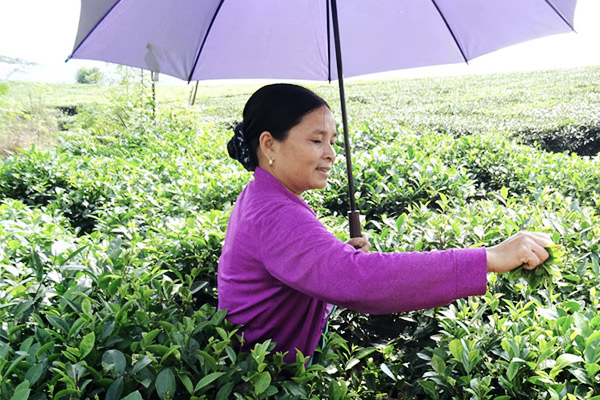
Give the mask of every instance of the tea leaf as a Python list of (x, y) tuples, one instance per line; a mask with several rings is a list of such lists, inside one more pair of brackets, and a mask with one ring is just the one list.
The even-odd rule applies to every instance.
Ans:
[(161, 400), (168, 398), (172, 399), (174, 395), (175, 391), (176, 385), (175, 377), (171, 369), (167, 368), (162, 370), (158, 375), (156, 379), (156, 389), (157, 393)]
[(254, 390), (257, 395), (261, 394), (262, 393), (266, 391), (269, 386), (271, 382), (271, 377), (269, 373), (267, 372), (263, 372), (259, 374), (254, 382)]
[(564, 269), (563, 258), (565, 253), (561, 246), (557, 244), (553, 244), (546, 247), (550, 257), (543, 263), (532, 270), (526, 269), (522, 266), (508, 273), (510, 279), (515, 280), (521, 278), (525, 280), (530, 288), (534, 289), (541, 285), (545, 287), (552, 284), (561, 279), (562, 275), (561, 269)]

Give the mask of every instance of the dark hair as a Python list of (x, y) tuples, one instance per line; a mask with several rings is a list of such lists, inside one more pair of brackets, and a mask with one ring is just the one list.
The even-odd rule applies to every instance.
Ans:
[(230, 157), (236, 159), (249, 171), (254, 171), (258, 165), (257, 150), (259, 146), (259, 139), (262, 132), (267, 131), (278, 141), (284, 141), (290, 129), (299, 123), (306, 114), (323, 106), (330, 107), (323, 99), (308, 89), (301, 86), (290, 84), (270, 84), (259, 89), (248, 99), (243, 112), (243, 121), (234, 128), (234, 136), (229, 142), (227, 147)]

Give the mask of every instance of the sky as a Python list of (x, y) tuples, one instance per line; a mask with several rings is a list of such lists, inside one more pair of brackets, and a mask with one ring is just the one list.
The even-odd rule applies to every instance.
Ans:
[[(0, 55), (27, 60), (39, 64), (16, 72), (12, 66), (0, 62), (0, 79), (25, 80), (32, 81), (74, 83), (77, 69), (83, 66), (98, 66), (101, 70), (108, 71), (114, 69), (114, 65), (101, 62), (74, 59), (65, 64), (65, 60), (71, 52), (75, 38), (79, 18), (80, 0), (0, 0)], [(575, 17), (575, 33), (556, 35), (509, 47), (470, 61), (469, 65), (458, 64), (420, 68), (354, 78), (358, 80), (405, 77), (474, 74), (566, 68), (591, 65), (600, 65), (600, 0), (578, 0)], [(170, 84), (187, 82), (161, 76), (161, 82)]]

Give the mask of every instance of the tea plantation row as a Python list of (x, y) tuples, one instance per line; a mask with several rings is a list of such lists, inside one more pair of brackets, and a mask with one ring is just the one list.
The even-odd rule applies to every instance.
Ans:
[[(283, 364), (281, 354), (272, 354), (269, 341), (248, 350), (233, 327), (216, 308), (216, 268), (231, 206), (251, 176), (226, 156), (227, 126), (242, 110), (229, 103), (230, 113), (217, 110), (213, 116), (171, 106), (160, 109), (155, 119), (146, 109), (114, 103), (125, 118), (118, 122), (112, 114), (82, 112), (58, 148), (43, 153), (33, 149), (2, 162), (0, 174), (0, 399), (348, 399), (395, 399), (416, 398), (467, 399), (600, 399), (600, 257), (600, 215), (599, 158), (547, 152), (515, 142), (501, 129), (484, 129), (466, 116), (454, 126), (473, 126), (466, 135), (440, 131), (426, 124), (400, 123), (387, 117), (402, 110), (382, 101), (380, 112), (352, 126), (359, 205), (376, 251), (428, 250), (494, 244), (523, 229), (549, 232), (566, 251), (561, 278), (536, 289), (523, 280), (490, 274), (487, 295), (457, 301), (437, 309), (375, 317), (340, 308), (332, 317), (327, 346), (309, 368), (300, 353), (295, 364)], [(338, 160), (328, 188), (305, 196), (327, 226), (342, 239), (347, 234), (344, 160)], [(356, 85), (353, 93), (370, 100), (369, 86)], [(492, 107), (505, 117), (515, 105)], [(354, 102), (365, 106), (357, 114), (370, 114), (371, 104)], [(506, 125), (520, 126), (517, 114)], [(392, 86), (388, 100), (401, 90)], [(597, 113), (581, 119), (592, 123)], [(459, 89), (450, 85), (441, 92)]]

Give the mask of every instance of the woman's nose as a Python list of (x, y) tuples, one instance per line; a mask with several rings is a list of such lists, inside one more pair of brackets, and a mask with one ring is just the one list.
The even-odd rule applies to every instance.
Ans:
[(333, 145), (329, 143), (326, 145), (325, 154), (325, 158), (330, 159), (332, 162), (335, 161), (336, 155), (335, 149)]

